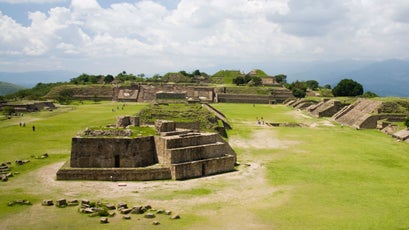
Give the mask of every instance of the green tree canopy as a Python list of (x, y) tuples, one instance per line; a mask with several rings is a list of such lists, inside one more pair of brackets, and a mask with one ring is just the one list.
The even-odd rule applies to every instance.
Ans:
[(287, 82), (286, 78), (287, 80), (287, 76), (283, 74), (279, 74), (279, 75), (274, 76), (278, 84), (279, 83), (282, 84), (280, 83), (285, 83)]
[(298, 98), (304, 98), (306, 95), (307, 88), (307, 84), (305, 82), (297, 80), (289, 85), (289, 89), (291, 90), (293, 95)]
[(358, 96), (363, 94), (363, 86), (359, 83), (351, 79), (343, 79), (336, 85), (332, 91), (335, 97), (336, 96)]
[(314, 80), (308, 80), (305, 82), (308, 88), (312, 90), (316, 90), (319, 86), (319, 85), (318, 81)]

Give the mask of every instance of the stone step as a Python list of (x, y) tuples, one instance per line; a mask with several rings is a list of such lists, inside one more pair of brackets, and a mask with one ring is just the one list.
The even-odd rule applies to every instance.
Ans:
[(165, 143), (165, 148), (168, 149), (180, 148), (185, 147), (202, 145), (214, 143), (218, 141), (218, 137), (216, 136), (219, 134), (212, 133), (208, 133), (210, 134), (183, 135), (177, 136), (161, 137), (164, 139)]
[(225, 143), (220, 142), (216, 142), (216, 143), (207, 144), (203, 145), (191, 146), (179, 148), (167, 149), (167, 153), (170, 158), (170, 163), (181, 163), (185, 162), (201, 160), (211, 158), (220, 157), (224, 156), (226, 152)]

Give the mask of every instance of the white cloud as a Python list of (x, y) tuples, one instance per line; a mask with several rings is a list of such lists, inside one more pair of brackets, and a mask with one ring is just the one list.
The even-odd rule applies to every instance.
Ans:
[[(29, 12), (30, 26), (21, 25), (0, 11), (0, 50), (2, 63), (11, 63), (5, 61), (8, 56), (13, 57), (19, 56), (36, 59), (31, 63), (56, 62), (55, 66), (62, 66), (66, 68), (83, 72), (115, 73), (123, 70), (152, 73), (190, 69), (229, 64), (243, 65), (254, 65), (281, 60), (294, 61), (323, 59), (327, 60), (352, 58), (357, 59), (377, 59), (406, 57), (409, 46), (409, 21), (405, 16), (409, 11), (409, 3), (404, 0), (385, 3), (380, 0), (330, 2), (323, 0), (296, 1), (287, 0), (181, 0), (175, 8), (169, 8), (156, 1), (145, 0), (128, 3), (119, 1), (107, 8), (101, 7), (96, 0), (72, 0), (69, 7), (54, 7), (45, 12)], [(8, 67), (0, 65), (3, 69)]]
[(20, 4), (31, 3), (35, 4), (52, 3), (56, 3), (65, 2), (68, 0), (0, 0), (0, 3), (5, 3), (16, 4)]

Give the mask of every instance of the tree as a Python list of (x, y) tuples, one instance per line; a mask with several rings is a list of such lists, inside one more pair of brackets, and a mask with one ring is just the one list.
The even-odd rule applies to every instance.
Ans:
[(308, 80), (305, 82), (308, 88), (312, 90), (316, 90), (319, 86), (319, 85), (318, 81), (314, 80)]
[(330, 84), (327, 84), (322, 87), (325, 89), (331, 89), (332, 88)]
[(192, 75), (195, 76), (200, 76), (201, 74), (201, 73), (198, 69), (194, 71), (193, 71)]
[(114, 79), (115, 78), (111, 75), (106, 75), (104, 78), (104, 82), (107, 84), (112, 83), (112, 82)]
[(240, 76), (237, 77), (233, 79), (233, 83), (237, 85), (242, 85), (246, 84), (244, 77)]
[(351, 79), (343, 79), (336, 85), (332, 91), (335, 97), (336, 96), (358, 96), (363, 94), (363, 88), (361, 84)]
[(307, 88), (307, 84), (305, 82), (301, 81), (295, 81), (289, 85), (289, 89), (291, 90), (293, 95), (298, 98), (304, 98), (306, 95)]
[(276, 82), (282, 84), (282, 83), (286, 83), (286, 80), (287, 76), (283, 74), (279, 74), (279, 75), (274, 76), (276, 80)]
[(293, 96), (294, 96), (298, 98), (304, 98), (306, 95), (306, 91), (302, 90), (304, 89), (297, 88), (296, 88), (292, 89), (292, 91)]
[(257, 77), (253, 77), (251, 81), (248, 83), (251, 83), (252, 86), (261, 86), (262, 84), (262, 80), (261, 78), (256, 76)]
[(366, 91), (368, 92), (365, 92), (362, 96), (366, 98), (372, 98), (377, 97), (379, 96), (375, 93), (370, 91)]

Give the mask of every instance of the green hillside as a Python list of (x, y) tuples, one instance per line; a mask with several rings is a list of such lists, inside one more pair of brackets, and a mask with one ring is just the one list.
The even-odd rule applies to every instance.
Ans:
[(1, 96), (13, 93), (18, 91), (22, 89), (24, 89), (24, 87), (17, 85), (5, 82), (1, 82), (0, 80), (0, 96)]
[(212, 76), (212, 81), (213, 83), (222, 84), (231, 84), (233, 83), (233, 79), (237, 77), (237, 76), (241, 76), (244, 74), (241, 74), (239, 70), (220, 70)]

